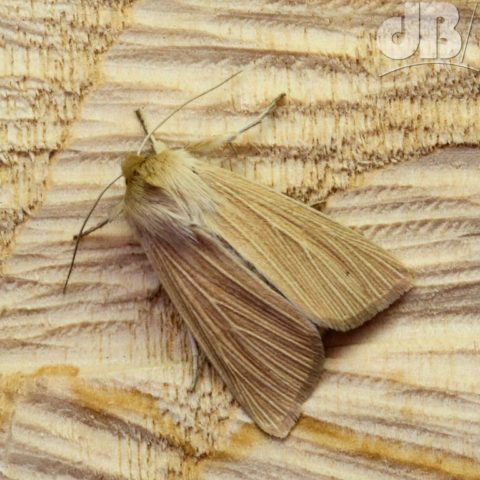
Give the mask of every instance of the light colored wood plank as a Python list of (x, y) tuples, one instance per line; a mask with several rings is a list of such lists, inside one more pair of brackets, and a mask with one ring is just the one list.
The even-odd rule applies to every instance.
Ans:
[(98, 61), (102, 53), (108, 49), (128, 21), (128, 9), (134, 0), (121, 0), (114, 3), (108, 0), (89, 1), (77, 0), (69, 2), (50, 0), (3, 0), (0, 6), (0, 134), (1, 142), (0, 165), (0, 262), (10, 251), (16, 226), (22, 223), (36, 206), (43, 201), (51, 157), (67, 142), (70, 124), (78, 115), (81, 103), (93, 84), (98, 82)]

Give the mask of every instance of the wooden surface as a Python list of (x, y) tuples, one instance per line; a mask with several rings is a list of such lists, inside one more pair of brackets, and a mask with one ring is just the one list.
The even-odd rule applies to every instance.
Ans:
[[(0, 286), (0, 478), (20, 480), (64, 478), (99, 479), (366, 479), (480, 479), (480, 307), (478, 303), (480, 271), (479, 227), (480, 197), (479, 109), (478, 74), (445, 66), (426, 66), (379, 78), (388, 61), (377, 51), (374, 33), (383, 20), (402, 11), (402, 5), (371, 2), (216, 2), (212, 1), (68, 2), (8, 0), (0, 5), (3, 71), (0, 81), (2, 149), (0, 164), (1, 251), (5, 258)], [(288, 100), (275, 116), (239, 139), (236, 153), (226, 150), (210, 160), (319, 206), (338, 221), (356, 228), (403, 260), (415, 276), (416, 287), (389, 310), (355, 332), (327, 335), (327, 368), (318, 389), (304, 407), (304, 416), (287, 441), (273, 441), (258, 431), (236, 405), (218, 377), (207, 366), (194, 393), (188, 391), (192, 375), (192, 358), (184, 327), (165, 297), (147, 300), (158, 281), (124, 221), (119, 221), (83, 242), (68, 294), (60, 293), (72, 250), (71, 239), (100, 189), (118, 174), (121, 157), (138, 146), (142, 135), (132, 110), (145, 105), (149, 118), (156, 120), (185, 100), (243, 67), (245, 73), (174, 117), (162, 128), (162, 139), (176, 144), (242, 126), (279, 92), (286, 91)], [(479, 36), (474, 29), (465, 62), (480, 67)], [(100, 207), (95, 219), (100, 219), (122, 189), (119, 184)], [(19, 228), (31, 210), (34, 214)]]

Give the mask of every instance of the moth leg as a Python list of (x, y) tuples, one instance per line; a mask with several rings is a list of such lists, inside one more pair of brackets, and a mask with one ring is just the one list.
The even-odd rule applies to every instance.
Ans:
[(258, 117), (241, 129), (233, 134), (233, 138), (232, 138), (227, 141), (233, 141), (237, 136), (254, 127), (261, 123), (263, 119), (267, 116), (278, 106), (281, 101), (286, 95), (284, 92), (275, 98), (259, 115)]
[[(117, 219), (123, 212), (123, 202), (115, 206), (110, 212), (107, 218), (90, 228), (86, 230), (81, 233), (80, 238), (83, 238), (88, 235)], [(72, 239), (77, 240), (79, 235), (75, 235)]]
[(205, 364), (205, 355), (198, 346), (196, 341), (189, 329), (187, 332), (188, 336), (188, 340), (190, 345), (193, 356), (193, 372), (191, 384), (188, 388), (190, 392), (195, 390), (199, 378)]
[(286, 94), (282, 93), (275, 98), (255, 119), (242, 128), (237, 131), (219, 135), (213, 136), (188, 144), (184, 149), (192, 153), (203, 154), (211, 152), (222, 147), (226, 144), (231, 144), (240, 135), (250, 129), (260, 124), (264, 118), (270, 114), (279, 104)]
[(320, 211), (324, 210), (325, 207), (327, 202), (326, 199), (320, 199), (322, 200), (317, 199), (316, 200), (312, 200), (308, 202), (307, 203), (308, 206), (312, 208), (314, 208)]
[(233, 143), (231, 142), (228, 143), (228, 144), (232, 151), (234, 155), (237, 155), (238, 153)]
[[(234, 148), (234, 144), (230, 142), (228, 144), (232, 151), (234, 156), (238, 156), (238, 153), (235, 147)], [(228, 157), (229, 167), (230, 171), (234, 171), (233, 170), (232, 160), (231, 157)]]

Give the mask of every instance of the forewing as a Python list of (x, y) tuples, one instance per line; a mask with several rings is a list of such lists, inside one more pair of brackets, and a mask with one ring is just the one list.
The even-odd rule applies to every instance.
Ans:
[(279, 437), (286, 436), (297, 420), (301, 405), (317, 384), (323, 361), (323, 347), (318, 330), (303, 314), (281, 295), (273, 290), (255, 273), (248, 269), (244, 262), (217, 239), (198, 228), (192, 228), (194, 239), (184, 239), (178, 242), (160, 242), (156, 236), (150, 237), (147, 231), (141, 232), (140, 238), (151, 262), (158, 274), (164, 288), (206, 355), (223, 379), (236, 399), (260, 428), (272, 435)]
[(391, 255), (356, 232), (335, 222), (319, 212), (299, 202), (224, 169), (214, 167), (200, 161), (197, 169), (201, 177), (215, 193), (217, 200), (217, 211), (208, 217), (208, 227), (236, 250), (289, 299), (321, 326), (338, 330), (346, 330), (360, 325), (388, 306), (410, 287), (408, 275), (404, 267)]

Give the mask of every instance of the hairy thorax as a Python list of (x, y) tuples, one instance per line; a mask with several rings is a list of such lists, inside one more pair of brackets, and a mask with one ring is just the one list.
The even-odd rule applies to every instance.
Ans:
[(198, 175), (196, 166), (199, 161), (188, 152), (182, 149), (174, 150), (166, 149), (160, 153), (143, 156), (135, 155), (129, 155), (122, 163), (122, 171), (126, 180), (125, 211), (128, 220), (133, 218), (138, 231), (142, 226), (146, 229), (153, 229), (165, 239), (177, 234), (189, 235), (191, 225), (204, 225), (206, 216), (215, 210), (215, 201), (213, 192)]

